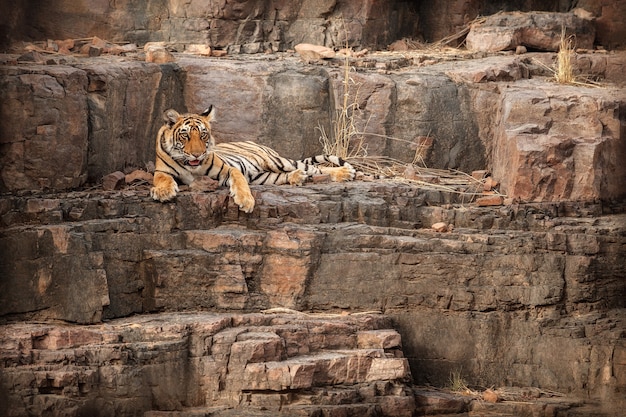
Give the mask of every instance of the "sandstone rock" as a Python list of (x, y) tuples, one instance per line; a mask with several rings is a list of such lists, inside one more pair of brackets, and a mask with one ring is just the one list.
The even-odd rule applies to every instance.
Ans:
[(212, 56), (217, 57), (221, 57), (229, 55), (227, 54), (229, 53), (225, 50), (220, 50), (212, 49), (211, 54)]
[(20, 55), (17, 59), (18, 62), (22, 62), (43, 63), (45, 60), (41, 53), (35, 51), (31, 51), (24, 54)]
[[(350, 344), (358, 331), (393, 331), (385, 327), (389, 322), (380, 316), (372, 316), (323, 318), (315, 315), (230, 315), (211, 313), (179, 313), (154, 315), (117, 320), (89, 328), (67, 325), (22, 323), (0, 326), (1, 359), (9, 365), (2, 370), (3, 383), (7, 388), (9, 407), (15, 415), (25, 414), (27, 409), (34, 414), (66, 415), (69, 410), (91, 410), (98, 403), (98, 413), (118, 413), (163, 415), (168, 411), (183, 415), (188, 412), (231, 409), (241, 413), (268, 410), (272, 413), (298, 406), (303, 400), (312, 405), (311, 411), (325, 407), (341, 410), (349, 406), (372, 405), (384, 402), (389, 416), (402, 404), (406, 415), (415, 407), (407, 384), (408, 369), (403, 373), (382, 364), (402, 364), (402, 358), (376, 358), (376, 350), (362, 351)], [(288, 355), (283, 348), (293, 332), (305, 335), (297, 343), (315, 353), (305, 356)], [(317, 342), (326, 336), (333, 336), (332, 332), (341, 334), (347, 343), (330, 350)], [(343, 395), (342, 382), (349, 382), (353, 395)], [(376, 389), (376, 384), (389, 384), (393, 389)], [(268, 390), (282, 392), (278, 402)], [(375, 380), (372, 372), (380, 374), (385, 380)], [(108, 400), (101, 404), (97, 398), (105, 394)], [(19, 359), (26, 355), (28, 360)]]
[(444, 222), (437, 222), (432, 225), (431, 228), (433, 231), (441, 233), (449, 231), (448, 230), (448, 225)]
[(87, 52), (87, 55), (91, 57), (95, 57), (100, 56), (103, 52), (103, 48), (91, 45), (90, 45)]
[(210, 192), (215, 190), (219, 188), (219, 182), (208, 177), (201, 177), (196, 179), (189, 187), (190, 190), (196, 192)]
[(496, 188), (499, 184), (496, 180), (492, 179), (494, 178), (490, 176), (486, 178), (483, 184), (483, 191), (487, 191), (485, 192), (491, 191)]
[[(286, 156), (299, 158), (320, 153), (317, 127), (329, 124), (328, 109), (332, 102), (339, 102), (343, 91), (341, 70), (293, 69), (283, 61), (260, 66), (256, 63), (213, 62), (207, 70), (207, 61), (199, 58), (185, 57), (178, 63), (186, 72), (184, 94), (176, 93), (184, 88), (175, 66), (161, 66), (136, 62), (82, 63), (78, 69), (85, 71), (89, 81), (87, 88), (87, 111), (74, 112), (75, 126), (91, 126), (86, 169), (84, 164), (68, 164), (67, 168), (81, 169), (78, 174), (94, 183), (103, 176), (128, 164), (139, 166), (154, 159), (154, 137), (160, 125), (158, 113), (168, 107), (200, 109), (212, 102), (218, 109), (218, 117), (214, 124), (215, 134), (219, 141), (242, 140), (257, 140), (270, 146)], [(442, 72), (416, 72), (415, 76), (356, 73), (352, 75), (354, 83), (349, 92), (350, 99), (359, 102), (360, 110), (355, 116), (354, 124), (366, 133), (365, 140), (371, 155), (381, 154), (400, 159), (412, 159), (407, 147), (421, 146), (420, 132), (430, 132), (432, 146), (423, 161), (429, 166), (457, 168), (466, 171), (487, 166), (486, 155), (496, 156), (488, 150), (494, 146), (491, 140), (467, 140), (483, 128), (482, 138), (501, 137), (490, 132), (503, 129), (495, 116), (508, 114), (499, 110), (506, 103), (499, 98), (513, 89), (494, 90), (490, 87), (472, 86), (475, 81), (488, 84), (492, 80), (519, 80), (527, 76), (529, 69), (527, 64), (514, 58), (495, 57), (468, 63), (464, 71), (443, 65)], [(31, 180), (10, 186), (35, 189), (43, 185), (58, 188), (58, 184), (79, 182), (57, 170), (46, 172), (46, 162), (27, 167), (26, 174)], [(612, 198), (614, 191), (602, 197), (603, 190), (617, 190), (621, 176), (607, 176), (608, 187), (594, 188), (595, 198)], [(614, 67), (606, 63), (587, 61), (586, 66), (604, 73)], [(5, 177), (14, 181), (10, 171), (20, 159), (6, 158)], [(19, 88), (18, 108), (32, 94)], [(414, 137), (414, 145), (392, 140), (387, 137)], [(619, 107), (620, 95), (609, 89), (614, 103)], [(489, 111), (476, 112), (474, 108), (485, 108), (485, 97), (489, 97)], [(163, 97), (178, 97), (181, 102), (175, 106)], [(619, 129), (606, 130), (606, 135), (618, 135)], [(14, 143), (8, 151), (18, 152), (20, 144)], [(570, 197), (544, 196), (541, 190), (537, 199)], [(559, 141), (550, 132), (546, 142)], [(232, 90), (233, 79), (240, 87), (236, 93)], [(599, 158), (597, 164), (610, 163), (610, 159)], [(214, 87), (209, 91), (201, 87), (208, 82)], [(139, 105), (137, 97), (153, 105)], [(459, 87), (447, 77), (460, 81)], [(395, 94), (400, 94), (402, 100), (394, 100)], [(53, 147), (60, 152), (65, 147)], [(49, 158), (57, 154), (48, 152)]]
[(119, 189), (125, 182), (126, 177), (124, 173), (119, 171), (117, 171), (107, 175), (102, 178), (103, 185), (103, 190), (108, 191)]
[(300, 56), (304, 61), (315, 61), (323, 59), (330, 59), (335, 57), (335, 52), (330, 48), (319, 45), (315, 45), (303, 43), (301, 44), (295, 45), (294, 49)]
[(503, 204), (503, 196), (499, 195), (487, 195), (489, 196), (480, 197), (475, 200), (476, 204), (481, 207), (488, 206), (498, 206)]
[(561, 28), (565, 27), (567, 31), (566, 37), (573, 34), (576, 38), (576, 46), (583, 48), (592, 48), (595, 37), (595, 29), (593, 23), (589, 20), (583, 19), (572, 13), (546, 13), (536, 12), (530, 13), (511, 12), (507, 13), (500, 13), (487, 17), (484, 22), (472, 25), (466, 39), (467, 48), (476, 51), (487, 51), (492, 52), (506, 50), (514, 50), (519, 46), (547, 51), (558, 51), (560, 42)]
[(488, 389), (484, 391), (483, 390), (482, 397), (483, 400), (491, 403), (495, 403), (500, 401), (498, 394), (494, 391), (490, 389)]
[[(310, 185), (302, 187), (252, 187), (259, 203), (258, 212), (238, 219), (236, 207), (230, 208), (227, 188), (208, 193), (181, 192), (173, 204), (158, 204), (147, 196), (149, 186), (138, 186), (124, 192), (81, 192), (42, 196), (5, 196), (0, 202), (3, 229), (0, 240), (2, 254), (19, 247), (19, 258), (0, 262), (0, 313), (3, 318), (57, 319), (98, 324), (102, 318), (112, 319), (137, 313), (188, 310), (259, 310), (271, 307), (278, 300), (302, 309), (325, 312), (387, 310), (403, 335), (402, 344), (412, 365), (422, 370), (412, 376), (420, 383), (432, 381), (445, 386), (452, 366), (462, 367), (477, 385), (509, 380), (513, 374), (523, 384), (559, 387), (575, 392), (604, 390), (612, 382), (588, 375), (589, 368), (598, 369), (622, 358), (619, 332), (622, 327), (623, 284), (619, 249), (623, 243), (623, 215), (602, 216), (588, 217), (594, 206), (562, 203), (500, 207), (496, 210), (467, 205), (460, 196), (444, 207), (442, 195), (403, 184), (380, 182)], [(241, 352), (258, 359), (263, 351), (276, 358), (279, 349), (272, 332), (285, 340), (283, 352), (290, 356), (314, 354), (316, 349), (358, 348), (359, 336), (324, 322), (299, 330), (293, 327), (275, 328), (249, 340), (237, 333), (208, 339), (190, 349), (179, 337), (171, 357), (183, 359), (206, 351), (225, 355), (234, 342), (243, 342)], [(331, 356), (318, 363), (337, 366), (323, 381), (338, 380), (340, 369), (361, 369), (372, 359), (398, 358), (393, 335), (381, 335), (378, 356)], [(219, 387), (236, 387), (244, 368), (227, 376), (213, 360), (198, 360), (197, 365), (205, 375), (189, 394), (196, 401), (205, 401), (199, 390), (220, 393)], [(268, 371), (291, 379), (289, 383), (306, 385), (314, 363), (297, 361), (293, 376), (283, 365), (256, 370), (262, 384)], [(436, 235), (415, 225), (432, 223), (434, 218), (455, 224), (454, 232)], [(101, 375), (108, 384), (126, 385), (122, 375), (132, 375), (131, 368), (123, 368)], [(397, 375), (401, 362), (378, 363), (377, 375)], [(91, 338), (87, 333), (65, 338), (61, 333), (48, 343), (56, 345)], [(236, 316), (226, 322), (253, 321), (256, 333), (267, 318)], [(175, 407), (179, 393), (161, 394), (163, 407)], [(615, 384), (622, 384), (622, 366), (614, 362)], [(560, 312), (539, 320), (531, 314), (538, 310)], [(273, 280), (272, 268), (288, 279), (283, 283)], [(156, 338), (160, 323), (144, 331)], [(442, 342), (434, 345), (427, 341), (435, 336)], [(477, 347), (466, 357), (468, 343)], [(278, 285), (294, 289), (292, 295)], [(66, 381), (62, 374), (52, 380)], [(578, 217), (561, 217), (569, 212)], [(367, 332), (379, 328), (358, 328)]]
[(489, 173), (487, 170), (474, 170), (476, 171), (472, 171), (471, 174), (472, 178), (473, 178), (480, 181), (486, 178)]
[(408, 44), (406, 40), (402, 39), (394, 41), (392, 44), (391, 43), (388, 47), (389, 50), (392, 51), (398, 52), (407, 51), (410, 49)]
[(400, 335), (396, 332), (392, 330), (372, 330), (370, 331), (362, 331), (357, 334), (357, 346), (361, 349), (392, 349), (401, 347), (401, 342)]
[(176, 61), (176, 59), (171, 52), (164, 48), (151, 47), (146, 50), (146, 62), (154, 63), (159, 64), (174, 62)]
[(128, 44), (120, 45), (114, 45), (110, 47), (107, 49), (107, 53), (114, 55), (122, 55), (135, 52), (138, 50), (138, 46), (136, 44), (132, 43), (126, 43)]
[[(551, 200), (591, 200), (596, 195), (602, 195), (606, 198), (621, 198), (626, 188), (625, 177), (621, 166), (615, 159), (615, 155), (625, 154), (615, 109), (622, 107), (626, 99), (623, 93), (616, 92), (615, 101), (608, 102), (598, 97), (596, 90), (539, 83), (530, 80), (519, 84), (516, 88), (507, 89), (502, 98), (503, 119), (499, 123), (496, 135), (495, 151), (499, 156), (493, 165), (493, 175), (500, 180), (500, 191), (508, 196), (526, 201)], [(595, 168), (589, 171), (592, 161), (603, 161), (604, 171), (617, 173), (601, 180)]]
[(77, 115), (90, 126), (87, 173), (90, 182), (97, 182), (103, 176), (111, 172), (122, 169), (126, 166), (142, 166), (148, 162), (154, 161), (154, 147), (156, 135), (161, 125), (161, 116), (166, 109), (173, 107), (182, 108), (180, 93), (181, 85), (173, 65), (159, 65), (136, 61), (132, 62), (115, 61), (107, 65), (92, 62), (83, 64), (80, 68), (88, 78), (87, 95), (88, 112)]
[(212, 50), (210, 46), (202, 44), (191, 44), (186, 46), (185, 51), (185, 52), (198, 55), (207, 56), (211, 56), (212, 54)]
[(446, 392), (428, 391), (420, 389), (415, 389), (415, 397), (417, 409), (425, 415), (434, 415), (457, 414), (467, 411), (469, 402), (467, 398), (460, 397)]
[(55, 189), (66, 189), (79, 187), (86, 181), (88, 125), (84, 122), (87, 111), (86, 93), (87, 79), (85, 72), (75, 68), (64, 66), (41, 66), (34, 68), (2, 66), (0, 72), (0, 114), (7, 120), (12, 120), (11, 124), (3, 123), (0, 128), (0, 135), (3, 146), (0, 152), (3, 161), (0, 171), (0, 190), (7, 191), (50, 188)]
[(445, 72), (454, 80), (472, 83), (479, 83), (499, 81), (515, 81), (530, 78), (530, 72), (526, 64), (518, 59), (511, 60), (505, 64), (496, 58), (494, 59), (487, 58), (482, 60), (474, 62), (470, 62), (462, 67), (455, 67)]

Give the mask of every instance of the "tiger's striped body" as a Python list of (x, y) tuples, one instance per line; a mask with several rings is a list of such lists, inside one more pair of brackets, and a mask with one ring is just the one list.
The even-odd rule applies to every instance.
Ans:
[[(149, 193), (155, 200), (166, 201), (173, 199), (178, 191), (177, 183), (191, 184), (197, 176), (207, 176), (218, 181), (222, 186), (229, 186), (231, 196), (242, 211), (251, 212), (254, 206), (254, 200), (248, 184), (286, 184), (301, 185), (311, 174), (328, 173), (333, 181), (344, 181), (354, 179), (355, 171), (349, 164), (334, 156), (321, 155), (297, 161), (282, 157), (271, 148), (251, 142), (235, 142), (216, 145), (212, 135), (210, 123), (213, 119), (214, 111), (211, 107), (201, 114), (180, 114), (174, 110), (166, 111), (164, 117), (166, 122), (157, 135), (154, 185)], [(320, 166), (321, 163), (331, 163), (334, 167)]]
[[(335, 156), (319, 155), (301, 160), (294, 160), (282, 157), (273, 149), (250, 141), (217, 144), (214, 148), (214, 152), (229, 165), (236, 168), (244, 174), (250, 184), (274, 184), (279, 185), (288, 183), (299, 185), (311, 175), (328, 173), (333, 181), (343, 181), (352, 179), (354, 175), (354, 170), (348, 163)], [(332, 164), (334, 167), (321, 166), (321, 164)]]

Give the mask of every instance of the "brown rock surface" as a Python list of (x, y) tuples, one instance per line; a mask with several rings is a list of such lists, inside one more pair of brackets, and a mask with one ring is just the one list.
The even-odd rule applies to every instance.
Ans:
[[(473, 383), (481, 385), (532, 385), (616, 401), (615, 395), (626, 383), (621, 334), (624, 324), (623, 237), (624, 215), (602, 216), (601, 205), (569, 203), (487, 208), (460, 206), (463, 198), (384, 181), (295, 187), (252, 187), (258, 204), (251, 215), (240, 214), (223, 188), (207, 194), (181, 192), (174, 203), (162, 204), (151, 201), (147, 192), (148, 186), (108, 193), (80, 193), (2, 198), (3, 230), (0, 241), (2, 254), (20, 247), (17, 258), (3, 259), (0, 272), (5, 279), (0, 282), (0, 306), (3, 319), (63, 320), (98, 324), (102, 318), (114, 319), (135, 313), (190, 310), (253, 311), (274, 307), (289, 307), (323, 312), (383, 310), (402, 334), (402, 346), (416, 382), (444, 384), (454, 367), (462, 367)], [(246, 371), (258, 387), (298, 386), (311, 378), (309, 361), (290, 372), (280, 365), (261, 368), (257, 364)], [(361, 334), (353, 337), (362, 350), (398, 346), (397, 338)], [(263, 352), (277, 356), (281, 350), (271, 336), (258, 345), (241, 344), (242, 353), (252, 358)], [(397, 376), (404, 366), (399, 362), (378, 363), (368, 356), (376, 378)], [(435, 219), (454, 225), (452, 232), (437, 235), (418, 226), (432, 224)], [(295, 340), (283, 349), (308, 356), (307, 346)], [(332, 355), (323, 360), (340, 369), (352, 359)], [(342, 337), (324, 337), (324, 343), (335, 348), (342, 345)], [(588, 370), (612, 367), (611, 379)], [(251, 396), (250, 402), (261, 405), (268, 397)], [(173, 407), (165, 395), (159, 409)], [(339, 381), (333, 373), (323, 381)]]
[[(624, 122), (625, 53), (577, 53), (576, 72), (606, 81), (600, 89), (558, 86), (546, 78), (555, 54), (504, 55), (473, 59), (461, 52), (406, 51), (402, 56), (377, 53), (350, 56), (350, 100), (358, 105), (354, 123), (367, 134), (368, 152), (410, 161), (426, 137), (430, 151), (423, 158), (429, 167), (491, 172), (510, 205), (479, 207), (460, 194), (386, 181), (280, 187), (252, 187), (258, 205), (249, 216), (239, 212), (224, 189), (211, 182), (184, 188), (173, 203), (154, 203), (142, 183), (106, 193), (97, 188), (52, 194), (41, 189), (72, 190), (116, 170), (128, 172), (154, 159), (154, 139), (164, 108), (195, 111), (214, 103), (219, 113), (213, 129), (219, 140), (258, 140), (293, 158), (319, 153), (319, 126), (327, 130), (343, 96), (343, 58), (305, 65), (293, 54), (214, 59), (175, 53), (176, 64), (147, 64), (141, 52), (90, 37), (94, 57), (69, 55), (69, 43), (46, 41), (46, 53), (33, 48), (23, 62), (15, 55), (0, 55), (1, 116), (0, 168), (0, 415), (135, 415), (145, 417), (318, 415), (401, 416), (453, 413), (503, 415), (620, 415), (626, 383), (624, 226), (625, 169)], [(224, 53), (283, 51), (302, 41), (334, 46), (379, 46), (400, 33), (414, 34), (427, 6), (459, 28), (480, 11), (511, 5), (453, 0), (416, 6), (406, 2), (301, 1), (282, 4), (256, 1), (223, 3), (178, 2), (95, 3), (76, 20), (76, 2), (58, 2), (52, 14), (37, 7), (22, 26), (47, 32), (45, 39), (77, 38), (83, 30), (110, 40), (161, 41), (170, 52), (208, 44)], [(498, 403), (409, 387), (409, 366), (415, 383), (444, 386), (460, 368), (470, 386), (541, 386), (511, 395), (497, 388)], [(619, 45), (619, 3), (584, 1), (597, 18), (598, 40)], [(319, 312), (317, 316), (293, 312), (262, 315), (257, 312), (274, 307)], [(605, 409), (566, 398), (556, 390), (603, 405)], [(429, 225), (446, 224), (447, 233), (433, 233)], [(553, 7), (528, 0), (522, 6)], [(361, 315), (351, 313), (374, 310), (386, 313)], [(14, 6), (3, 15), (15, 17)]]
[[(389, 337), (399, 340), (399, 335), (389, 328), (389, 320), (380, 315), (340, 316), (295, 314), (220, 314), (214, 313), (162, 314), (116, 320), (90, 327), (81, 327), (58, 324), (19, 323), (0, 327), (0, 354), (3, 362), (2, 383), (8, 394), (8, 404), (3, 404), (9, 416), (30, 415), (73, 416), (98, 411), (98, 415), (163, 415), (142, 413), (150, 411), (183, 411), (191, 406), (197, 412), (203, 407), (206, 412), (234, 409), (241, 413), (264, 412), (291, 415), (305, 403), (311, 411), (323, 409), (359, 410), (367, 406), (379, 410), (381, 416), (410, 415), (415, 406), (412, 393), (407, 384), (411, 373), (398, 345), (364, 348), (357, 346), (357, 335), (367, 332), (386, 332)], [(291, 350), (289, 346), (298, 346), (298, 351)]]
[(235, 3), (225, 2), (210, 4), (174, 0), (165, 4), (146, 0), (135, 1), (131, 6), (125, 3), (106, 3), (93, 0), (84, 1), (79, 13), (73, 1), (62, 0), (49, 7), (40, 7), (30, 10), (20, 3), (8, 3), (0, 23), (5, 28), (1, 46), (8, 46), (12, 41), (81, 38), (95, 35), (111, 41), (143, 43), (151, 41), (171, 41), (181, 47), (188, 44), (202, 44), (209, 41), (211, 45), (234, 52), (259, 52), (285, 50), (301, 42), (316, 43), (331, 47), (344, 47), (347, 38), (351, 45), (382, 49), (398, 39), (423, 37), (427, 41), (433, 42), (457, 33), (478, 16), (486, 16), (503, 11), (524, 11), (569, 12), (574, 5), (592, 13), (596, 20), (597, 39), (600, 44), (610, 49), (624, 47), (624, 0), (580, 0), (576, 2), (525, 0), (520, 1), (452, 0), (415, 4), (398, 0), (378, 1), (334, 0), (321, 2), (309, 0), (295, 2), (256, 0)]
[[(621, 172), (620, 155), (626, 155), (626, 144), (622, 138), (623, 124), (619, 110), (626, 102), (626, 95), (615, 90), (608, 95), (617, 94), (614, 101), (606, 100), (606, 92), (594, 88), (574, 86), (563, 86), (525, 81), (505, 89), (502, 95), (500, 119), (496, 124), (493, 160), (493, 175), (501, 181), (501, 191), (511, 197), (527, 201), (540, 201), (549, 193), (552, 201), (567, 200), (586, 201), (602, 195), (609, 199), (623, 198), (626, 188), (626, 175)], [(598, 163), (604, 167), (600, 173), (597, 169)]]
[[(86, 140), (88, 129), (85, 119), (88, 109), (86, 97), (87, 77), (84, 72), (76, 68), (64, 66), (35, 66), (25, 71), (17, 67), (0, 67), (0, 114), (5, 122), (0, 125), (0, 138), (2, 161), (0, 177), (0, 191), (24, 189), (65, 189), (78, 187), (85, 182), (88, 148)], [(61, 147), (64, 152), (56, 152)]]

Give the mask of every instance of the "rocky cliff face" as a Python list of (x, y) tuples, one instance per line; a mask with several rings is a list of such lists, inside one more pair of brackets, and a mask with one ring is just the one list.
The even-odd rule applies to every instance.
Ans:
[(234, 53), (256, 53), (268, 51), (283, 51), (303, 42), (342, 48), (347, 42), (353, 47), (384, 49), (395, 40), (403, 38), (421, 38), (433, 43), (458, 32), (476, 17), (489, 15), (504, 11), (534, 11), (567, 12), (576, 7), (586, 9), (596, 18), (597, 42), (607, 48), (624, 47), (624, 0), (547, 1), (525, 0), (482, 1), (478, 0), (445, 0), (433, 4), (394, 0), (372, 0), (364, 1), (342, 0), (299, 0), (295, 1), (263, 0), (202, 2), (151, 0), (115, 3), (92, 0), (57, 0), (44, 5), (31, 5), (6, 1), (5, 12), (0, 18), (3, 36), (0, 40), (0, 47), (6, 47), (13, 41), (76, 38), (95, 36), (110, 40), (143, 43), (151, 41), (167, 41), (182, 49), (189, 44), (205, 44)]
[[(547, 77), (555, 56), (546, 52), (525, 54), (409, 51), (402, 54), (376, 53), (350, 59), (349, 100), (359, 106), (353, 122), (362, 130), (369, 152), (411, 162), (417, 145), (429, 145), (423, 159), (430, 168), (490, 171), (507, 204), (483, 208), (461, 191), (380, 179), (341, 184), (309, 183), (302, 187), (251, 187), (258, 204), (250, 215), (240, 212), (223, 189), (207, 192), (185, 187), (173, 203), (152, 202), (146, 183), (131, 183), (120, 190), (102, 191), (101, 178), (112, 171), (143, 167), (154, 158), (154, 138), (165, 109), (197, 111), (212, 103), (219, 110), (213, 131), (220, 141), (256, 140), (296, 159), (320, 152), (320, 128), (328, 132), (344, 95), (343, 58), (305, 63), (291, 53), (212, 58), (175, 53), (173, 63), (146, 63), (141, 53), (86, 58), (66, 55), (3, 55), (0, 59), (0, 117), (0, 153), (0, 415), (125, 415), (149, 417), (234, 416), (405, 416), (430, 414), (493, 415), (621, 415), (626, 387), (626, 284), (624, 199), (626, 195), (626, 133), (625, 54), (587, 51), (576, 56), (576, 70), (604, 82), (601, 88), (556, 85)], [(234, 2), (210, 3), (144, 2), (59, 2), (52, 11), (36, 9), (26, 30), (43, 29), (49, 37), (81, 36), (82, 30), (114, 40), (167, 40), (171, 49), (205, 42), (234, 53), (285, 49), (302, 40), (336, 46), (342, 24), (354, 45), (375, 47), (416, 27), (407, 24), (407, 16), (426, 19), (425, 4), (415, 8), (410, 2)], [(457, 374), (470, 386), (527, 387), (514, 396), (462, 398), (415, 388), (414, 384), (444, 386)], [(597, 37), (609, 41), (617, 3), (585, 2), (598, 17)], [(452, 1), (431, 6), (455, 12), (452, 28), (486, 6), (479, 2)], [(490, 7), (510, 8), (511, 2), (490, 2)], [(537, 7), (537, 2), (515, 2), (520, 8)], [(7, 9), (6, 17), (23, 14), (24, 10)]]
[[(13, 122), (2, 126), (4, 164), (0, 167), (0, 188), (7, 192), (42, 188), (64, 190), (99, 181), (104, 175), (127, 166), (142, 167), (154, 158), (154, 139), (166, 108), (198, 111), (212, 104), (218, 109), (215, 133), (219, 141), (252, 140), (267, 144), (288, 157), (299, 158), (321, 153), (320, 128), (328, 132), (343, 95), (343, 70), (330, 64), (305, 64), (292, 57), (245, 60), (189, 57), (181, 54), (175, 64), (149, 64), (121, 58), (74, 59), (71, 65), (7, 65), (0, 67), (2, 117)], [(535, 58), (498, 57), (469, 61), (445, 60), (435, 65), (411, 65), (424, 57), (393, 59), (384, 56), (354, 61), (354, 65), (378, 64), (384, 68), (405, 65), (396, 71), (362, 69), (351, 76), (350, 101), (360, 104), (354, 120), (364, 133), (369, 155), (384, 155), (410, 163), (422, 138), (430, 138), (432, 144), (423, 158), (428, 167), (469, 171), (488, 168), (501, 184), (501, 192), (519, 201), (608, 200), (623, 198), (626, 188), (626, 169), (619, 161), (626, 152), (624, 142), (625, 90), (608, 85), (602, 89), (556, 86), (550, 81), (532, 78), (539, 74)], [(625, 55), (590, 55), (580, 58), (581, 65), (589, 65), (598, 77), (618, 77), (626, 63)]]
[[(461, 370), (469, 382), (483, 386), (533, 386), (595, 398), (609, 405), (617, 404), (626, 381), (623, 335), (626, 288), (623, 278), (624, 215), (603, 215), (599, 205), (551, 204), (496, 209), (461, 206), (462, 196), (420, 191), (412, 186), (381, 182), (340, 185), (310, 185), (303, 187), (253, 187), (258, 204), (251, 215), (240, 214), (223, 189), (207, 194), (184, 191), (173, 204), (151, 202), (146, 188), (109, 193), (96, 192), (4, 198), (2, 219), (9, 227), (2, 233), (2, 253), (20, 251), (2, 264), (2, 317), (40, 322), (56, 319), (87, 324), (143, 313), (209, 310), (216, 311), (249, 312), (277, 307), (320, 312), (383, 311), (402, 335), (404, 352), (416, 383), (446, 385), (450, 374)], [(155, 392), (144, 395), (142, 409), (169, 409)], [(30, 355), (28, 345), (6, 344), (3, 356)], [(453, 225), (453, 232), (436, 233), (428, 227), (437, 220)], [(4, 337), (10, 340), (23, 330), (4, 326)], [(14, 382), (22, 367), (4, 370)], [(229, 393), (222, 386), (215, 395), (221, 398)], [(12, 388), (15, 399), (27, 394)], [(202, 387), (200, 397), (212, 394)], [(107, 367), (99, 364), (98, 372), (105, 372)]]

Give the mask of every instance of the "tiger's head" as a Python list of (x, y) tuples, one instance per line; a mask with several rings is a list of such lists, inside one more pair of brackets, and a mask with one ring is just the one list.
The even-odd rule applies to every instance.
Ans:
[(215, 144), (215, 141), (211, 133), (211, 127), (210, 123), (214, 118), (215, 110), (213, 106), (209, 106), (205, 111), (200, 114), (179, 114), (176, 110), (170, 109), (165, 111), (164, 115), (164, 119), (166, 123), (163, 127), (163, 134), (161, 137), (161, 146), (173, 159), (182, 165), (193, 167), (201, 165)]

